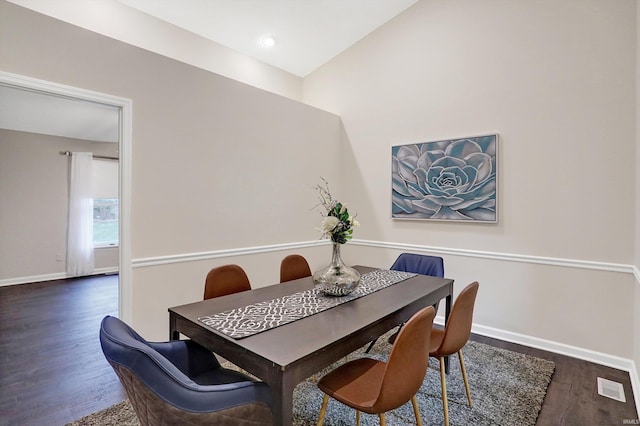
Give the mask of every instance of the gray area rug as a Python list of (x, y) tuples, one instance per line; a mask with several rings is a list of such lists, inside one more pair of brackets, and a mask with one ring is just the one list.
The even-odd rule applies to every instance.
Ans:
[[(457, 355), (450, 357), (451, 370), (447, 378), (450, 425), (505, 425), (535, 425), (542, 404), (555, 367), (553, 362), (469, 341), (462, 350), (471, 390), (473, 408), (468, 405)], [(419, 403), (423, 424), (444, 425), (438, 361), (430, 358), (429, 368), (423, 385), (418, 394)], [(308, 426), (316, 424), (323, 395), (311, 377), (297, 386), (294, 392), (294, 425), (299, 426)], [(71, 426), (110, 426), (139, 426), (135, 413), (126, 399), (118, 404), (69, 424)], [(355, 411), (334, 400), (330, 400), (324, 425), (355, 425)], [(387, 425), (411, 425), (415, 423), (411, 402), (387, 414)], [(385, 360), (391, 346), (387, 342), (386, 335), (379, 339), (368, 356)], [(379, 425), (378, 416), (361, 414), (361, 425)], [(317, 374), (318, 378), (346, 360), (346, 358)], [(363, 355), (365, 347), (348, 357), (350, 359)]]

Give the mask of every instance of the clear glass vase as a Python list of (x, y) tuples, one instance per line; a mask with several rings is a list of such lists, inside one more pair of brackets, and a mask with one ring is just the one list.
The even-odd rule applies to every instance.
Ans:
[(336, 296), (343, 296), (353, 292), (360, 282), (360, 273), (355, 269), (345, 265), (341, 258), (340, 248), (341, 244), (332, 242), (332, 257), (331, 264), (324, 268), (314, 273), (312, 277), (315, 284), (319, 286), (320, 290), (327, 295)]

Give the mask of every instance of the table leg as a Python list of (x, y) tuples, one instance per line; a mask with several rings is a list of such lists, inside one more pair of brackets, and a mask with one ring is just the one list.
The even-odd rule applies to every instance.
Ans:
[[(451, 310), (452, 304), (452, 296), (450, 293), (447, 297), (446, 295), (445, 304), (445, 326), (448, 321)], [(445, 363), (445, 373), (449, 375), (449, 356), (446, 356), (444, 361)]]
[(273, 395), (274, 402), (273, 409), (273, 426), (291, 426), (293, 421), (293, 392), (295, 385), (289, 384), (287, 378), (279, 376), (269, 382)]
[(179, 340), (179, 336), (180, 334), (177, 330), (175, 317), (172, 315), (170, 315), (169, 334), (170, 341), (171, 340)]

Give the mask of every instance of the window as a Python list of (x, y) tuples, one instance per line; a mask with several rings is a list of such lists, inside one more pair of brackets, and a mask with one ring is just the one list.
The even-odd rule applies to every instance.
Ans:
[(94, 159), (93, 163), (94, 181), (93, 220), (93, 239), (94, 247), (115, 246), (119, 245), (119, 211), (118, 188), (118, 161)]

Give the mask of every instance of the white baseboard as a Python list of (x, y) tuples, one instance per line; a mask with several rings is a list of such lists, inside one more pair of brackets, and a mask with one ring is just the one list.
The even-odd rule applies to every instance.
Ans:
[[(21, 284), (57, 280), (63, 279), (74, 278), (69, 276), (64, 272), (56, 273), (21, 277), (19, 277), (0, 280), (0, 287)], [(118, 267), (109, 267), (107, 268), (99, 268), (95, 269), (92, 275), (115, 274), (119, 272)]]
[[(569, 345), (544, 339), (534, 337), (480, 325), (472, 324), (472, 333), (546, 351), (563, 355), (628, 372), (630, 376), (634, 397), (637, 412), (640, 413), (640, 377), (636, 366), (633, 360)], [(445, 321), (443, 316), (436, 316), (434, 323), (443, 326)]]

